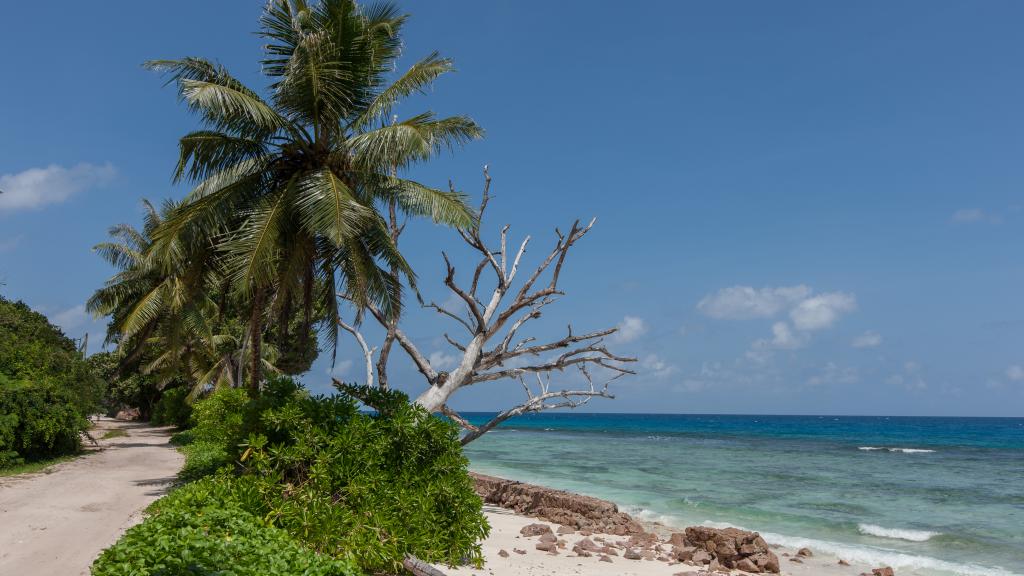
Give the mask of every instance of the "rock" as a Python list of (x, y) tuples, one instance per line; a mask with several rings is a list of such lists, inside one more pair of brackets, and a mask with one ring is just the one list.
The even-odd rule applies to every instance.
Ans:
[(519, 548), (514, 548), (513, 551), (514, 553), (522, 555), (526, 554), (526, 550), (518, 549)]
[(683, 547), (687, 546), (685, 538), (685, 534), (676, 532), (678, 533), (672, 533), (668, 539), (668, 543), (676, 547)]
[(674, 548), (673, 552), (676, 558), (681, 561), (691, 560), (694, 554), (697, 550), (697, 548), (690, 546), (686, 546), (679, 548)]
[(577, 542), (574, 548), (579, 548), (586, 551), (591, 552), (595, 552), (601, 550), (601, 548), (594, 541), (589, 538), (583, 538)]
[(502, 549), (500, 551), (499, 549), (498, 555), (503, 558), (507, 558), (509, 557), (509, 553), (506, 550)]
[(552, 533), (550, 526), (545, 524), (534, 523), (525, 526), (520, 530), (520, 534), (528, 537)]
[(618, 556), (618, 552), (613, 548), (609, 546), (605, 546), (601, 548), (600, 552), (606, 555), (614, 556)]
[(538, 542), (535, 547), (536, 549), (547, 552), (553, 553), (557, 553), (557, 545), (553, 542)]
[(567, 526), (562, 525), (558, 527), (557, 532), (558, 535), (571, 534), (575, 533), (575, 529)]
[(803, 560), (798, 557), (793, 557), (789, 558), (790, 563), (791, 562), (798, 563), (803, 563)]
[(657, 556), (655, 552), (650, 550), (644, 550), (640, 552), (641, 557), (646, 560), (654, 560)]
[[(712, 571), (719, 565), (727, 569), (739, 569), (740, 563), (744, 566), (743, 570), (756, 573), (767, 572), (777, 573), (780, 571), (778, 559), (758, 533), (746, 531), (734, 528), (718, 529), (702, 526), (696, 526), (685, 529), (684, 540), (687, 546), (694, 549), (691, 558), (695, 563), (712, 565)], [(689, 554), (677, 552), (677, 557), (684, 561)]]
[(845, 566), (850, 566), (850, 564), (846, 561), (842, 559), (839, 559), (838, 564), (838, 565)]
[(599, 557), (599, 561), (603, 562), (607, 562), (610, 563), (614, 561), (607, 555), (603, 555)]
[(578, 545), (575, 545), (572, 550), (577, 556), (584, 557), (588, 557), (592, 556), (592, 552), (587, 550), (583, 548)]
[(137, 408), (126, 408), (128, 409), (123, 409), (117, 412), (116, 417), (117, 420), (135, 421), (140, 419), (140, 410)]
[(749, 558), (743, 558), (734, 564), (735, 569), (740, 570), (746, 572), (757, 573), (761, 572), (761, 568)]
[(871, 571), (874, 576), (894, 576), (894, 570), (890, 567), (887, 566), (885, 567), (876, 568)]
[(641, 555), (632, 549), (627, 549), (622, 556), (626, 559), (635, 560), (641, 560)]
[(801, 548), (797, 551), (797, 555), (803, 557), (812, 557), (813, 555), (812, 551), (810, 549), (806, 548)]
[(628, 543), (629, 545), (643, 547), (650, 547), (659, 541), (658, 536), (653, 533), (643, 532), (645, 533), (635, 534), (630, 537)]
[(620, 512), (614, 503), (595, 498), (475, 473), (471, 473), (477, 493), (488, 503), (511, 509), (518, 513), (535, 516), (547, 521), (578, 530), (624, 536), (645, 533), (643, 527), (627, 514)]
[(558, 538), (549, 530), (548, 532), (541, 534), (539, 541), (541, 542), (550, 543), (557, 542)]

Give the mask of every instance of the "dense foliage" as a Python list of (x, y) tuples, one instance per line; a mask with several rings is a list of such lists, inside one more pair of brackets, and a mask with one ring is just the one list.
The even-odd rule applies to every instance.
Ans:
[(130, 529), (116, 544), (103, 552), (92, 567), (92, 576), (122, 576), (130, 574), (156, 576), (198, 575), (251, 576), (346, 576), (360, 574), (352, 562), (346, 559), (334, 559), (314, 552), (297, 541), (286, 532), (268, 525), (228, 498), (215, 498), (201, 492), (208, 486), (189, 486), (161, 500), (153, 515), (143, 523)]
[(205, 510), (240, 510), (239, 518), (256, 518), (288, 534), (301, 546), (329, 558), (348, 559), (367, 573), (396, 572), (407, 553), (432, 562), (455, 564), (481, 562), (480, 542), (488, 530), (453, 426), (410, 404), (402, 393), (373, 391), (369, 396), (384, 409), (371, 415), (360, 411), (352, 394), (360, 390), (353, 387), (331, 397), (312, 397), (288, 378), (272, 378), (265, 393), (252, 400), (240, 389), (220, 389), (195, 405), (193, 428), (177, 437), (188, 459), (181, 478), (193, 481), (154, 505), (154, 515), (132, 534), (132, 543), (119, 542), (117, 558), (104, 553), (93, 572), (106, 575), (116, 561), (125, 566), (142, 566), (156, 557), (145, 551), (143, 536), (153, 537), (170, 526), (181, 528), (163, 553), (180, 555), (200, 545), (190, 525), (182, 525), (180, 518), (206, 514)]
[(72, 342), (60, 330), (49, 323), (45, 316), (33, 311), (22, 302), (12, 302), (0, 297), (0, 467), (75, 452), (79, 447), (79, 433), (88, 427), (87, 415), (99, 408), (104, 386)]

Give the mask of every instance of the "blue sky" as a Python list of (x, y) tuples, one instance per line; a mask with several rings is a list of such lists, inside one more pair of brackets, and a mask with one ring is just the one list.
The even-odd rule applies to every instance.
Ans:
[[(491, 225), (511, 223), (513, 237), (532, 234), (538, 246), (551, 242), (554, 227), (596, 215), (599, 223), (570, 259), (563, 281), (569, 295), (546, 313), (535, 334), (551, 336), (571, 322), (578, 331), (623, 325), (615, 350), (640, 357), (639, 376), (616, 383), (617, 400), (592, 403), (587, 409), (608, 411), (952, 415), (1023, 415), (1024, 409), (1024, 46), (1018, 33), (1024, 6), (1018, 2), (652, 2), (647, 4), (452, 1), (440, 3), (410, 3), (404, 66), (436, 49), (455, 59), (459, 70), (407, 109), (470, 114), (489, 131), (486, 139), (414, 173), (418, 179), (479, 194), (482, 165), (489, 164), (494, 181)], [(261, 3), (184, 1), (172, 3), (56, 2), (45, 19), (27, 2), (7, 7), (0, 47), (7, 58), (0, 112), (0, 291), (48, 314), (71, 335), (100, 339), (103, 323), (84, 316), (81, 303), (111, 272), (90, 250), (110, 224), (140, 220), (140, 199), (184, 195), (169, 183), (179, 136), (196, 125), (159, 79), (139, 66), (145, 59), (200, 55), (217, 59), (250, 85), (261, 86), (256, 26)], [(421, 224), (409, 228), (407, 248), (428, 296), (445, 301), (439, 252), (458, 245), (452, 233)], [(519, 384), (504, 381), (466, 392), (455, 404), (462, 409), (495, 409), (520, 399)], [(455, 328), (415, 311), (407, 317), (407, 331), (443, 364), (447, 350), (439, 336)], [(353, 380), (360, 375), (358, 354), (350, 341), (340, 350), (336, 373)], [(304, 379), (313, 390), (326, 391), (328, 364), (320, 361)], [(422, 386), (408, 366), (399, 362), (396, 376), (409, 391)]]

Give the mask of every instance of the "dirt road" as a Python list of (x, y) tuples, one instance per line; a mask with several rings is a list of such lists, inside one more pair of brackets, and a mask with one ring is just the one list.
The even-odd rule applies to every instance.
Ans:
[[(40, 473), (0, 479), (0, 576), (62, 576), (89, 575), (89, 566), (101, 550), (113, 543), (127, 528), (140, 521), (142, 510), (166, 491), (183, 462), (182, 456), (168, 444), (169, 429), (103, 419), (92, 432), (102, 449), (72, 461), (60, 464)], [(129, 436), (102, 440), (104, 432), (118, 428), (124, 429)]]

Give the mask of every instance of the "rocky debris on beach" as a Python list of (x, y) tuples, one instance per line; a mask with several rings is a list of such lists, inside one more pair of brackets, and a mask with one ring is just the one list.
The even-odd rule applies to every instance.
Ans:
[(518, 513), (532, 516), (576, 530), (625, 536), (644, 533), (643, 527), (626, 513), (620, 512), (615, 504), (601, 499), (475, 473), (471, 473), (477, 493), (483, 498), (484, 502), (513, 510)]
[(801, 548), (797, 551), (796, 555), (803, 557), (812, 557), (813, 553), (810, 549), (805, 547), (806, 548)]
[(886, 566), (882, 567), (873, 569), (871, 574), (865, 576), (895, 576), (894, 570), (890, 567)]
[(734, 528), (719, 529), (701, 526), (687, 528), (681, 539), (677, 532), (668, 542), (674, 544), (676, 556), (679, 560), (708, 565), (719, 564), (723, 567), (753, 573), (780, 573), (779, 560), (759, 534)]
[[(732, 528), (719, 529), (702, 526), (693, 526), (672, 534), (664, 541), (658, 534), (646, 531), (643, 526), (627, 514), (620, 512), (615, 504), (595, 498), (473, 473), (476, 489), (485, 502), (511, 509), (521, 514), (534, 516), (557, 525), (557, 534), (548, 523), (533, 523), (523, 526), (519, 533), (525, 537), (539, 537), (535, 548), (556, 555), (559, 549), (569, 549), (569, 542), (558, 537), (579, 532), (583, 537), (570, 547), (577, 557), (598, 556), (600, 561), (609, 562), (622, 551), (622, 556), (629, 560), (663, 561), (672, 564), (682, 563), (703, 567), (710, 572), (738, 570), (750, 573), (780, 573), (779, 559), (770, 549), (767, 543), (758, 533)], [(805, 558), (813, 555), (809, 549), (802, 548), (789, 561), (800, 563)], [(590, 534), (604, 534), (629, 538), (615, 540)], [(867, 576), (894, 576), (889, 568), (889, 573), (879, 572)]]

